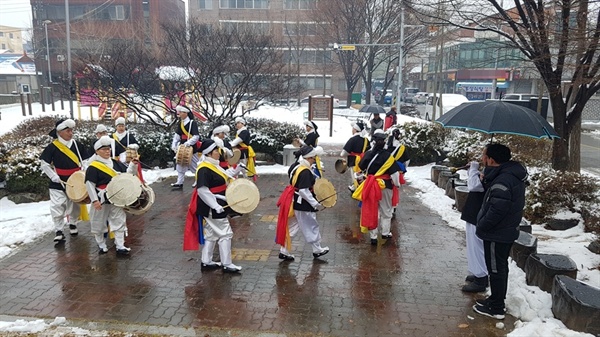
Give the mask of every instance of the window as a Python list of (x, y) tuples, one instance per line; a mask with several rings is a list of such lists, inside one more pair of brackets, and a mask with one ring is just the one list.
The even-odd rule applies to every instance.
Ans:
[(284, 35), (295, 36), (316, 36), (316, 23), (284, 23)]
[(4, 33), (2, 32), (0, 32), (0, 37), (3, 37), (4, 35)]
[(317, 7), (317, 0), (284, 0), (284, 9), (287, 10), (305, 10), (316, 9)]
[(2, 49), (7, 49), (6, 46), (6, 44), (2, 43), (1, 48)]
[(325, 78), (325, 82), (323, 76), (301, 76), (300, 79), (300, 86), (305, 89), (307, 90), (316, 89), (323, 89), (325, 84), (325, 89), (330, 88), (331, 88), (331, 77), (329, 76)]
[(222, 22), (222, 26), (225, 30), (229, 32), (238, 31), (247, 31), (252, 32), (258, 34), (270, 34), (270, 24), (267, 22)]
[(115, 8), (115, 14), (116, 20), (123, 20), (125, 19), (125, 15), (124, 6), (122, 5), (116, 5)]
[(12, 38), (14, 37), (13, 34), (14, 33), (9, 33), (9, 38), (13, 39)]
[(283, 51), (283, 62), (286, 63), (290, 62), (295, 63), (297, 62), (301, 64), (328, 64), (332, 62), (331, 57), (331, 51), (315, 50), (296, 50), (290, 51)]
[(213, 8), (213, 3), (212, 5), (213, 0), (198, 0), (198, 8), (202, 10), (212, 10)]
[(269, 9), (269, 0), (220, 0), (220, 8), (223, 9)]

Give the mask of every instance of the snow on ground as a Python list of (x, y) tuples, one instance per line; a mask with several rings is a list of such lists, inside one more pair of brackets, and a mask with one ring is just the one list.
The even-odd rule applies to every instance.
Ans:
[[(508, 336), (514, 337), (549, 336), (592, 336), (567, 329), (562, 322), (554, 318), (551, 311), (551, 295), (537, 288), (526, 284), (524, 272), (511, 261), (508, 293), (506, 302), (508, 313), (519, 318), (513, 331)], [(50, 215), (48, 201), (16, 205), (4, 197), (0, 202), (0, 258), (15, 252), (24, 244), (28, 244), (53, 231)], [(538, 252), (562, 254), (567, 255), (578, 264), (578, 279), (596, 287), (600, 287), (600, 271), (593, 268), (600, 265), (600, 256), (591, 253), (584, 247), (593, 239), (593, 235), (583, 232), (583, 224), (566, 231), (549, 231), (538, 225), (533, 225), (533, 234), (539, 238)], [(440, 215), (450, 226), (464, 232), (464, 223), (460, 218), (460, 214), (452, 208), (454, 201), (445, 195), (444, 191), (430, 181), (431, 164), (420, 167), (410, 167), (406, 177), (409, 184), (418, 190), (417, 197), (434, 212)], [(369, 118), (353, 109), (335, 109), (332, 136), (329, 136), (329, 122), (318, 121), (321, 144), (342, 145), (351, 135), (351, 123), (358, 118)], [(48, 323), (41, 320), (32, 320), (0, 321), (0, 332), (13, 332), (36, 333), (61, 325), (67, 325), (68, 333), (84, 336), (92, 334), (88, 331), (77, 328), (69, 328), (64, 318), (58, 317), (53, 321)], [(249, 113), (250, 117), (267, 118), (301, 125), (304, 119), (306, 108), (292, 109), (277, 107), (265, 107)], [(1, 106), (0, 134), (6, 133), (26, 117), (22, 117), (20, 105)], [(144, 178), (151, 183), (176, 175), (174, 169), (144, 170)], [(257, 174), (286, 174), (287, 166), (278, 165), (262, 166), (257, 166)], [(46, 113), (42, 113), (40, 104), (33, 104), (33, 116), (48, 115), (69, 115), (68, 111), (51, 112), (48, 104)], [(398, 115), (398, 123), (416, 120), (410, 117)], [(89, 119), (89, 114), (82, 114), (82, 118)]]

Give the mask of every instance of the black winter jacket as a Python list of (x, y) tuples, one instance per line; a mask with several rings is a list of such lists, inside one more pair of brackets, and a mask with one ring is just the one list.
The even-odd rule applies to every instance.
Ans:
[(521, 221), (525, 204), (525, 184), (528, 175), (525, 167), (518, 162), (510, 161), (494, 168), (487, 173), (483, 179), (490, 184), (485, 184), (486, 190), (482, 206), (477, 216), (476, 235), (482, 240), (506, 243), (512, 243), (519, 237), (519, 225)]

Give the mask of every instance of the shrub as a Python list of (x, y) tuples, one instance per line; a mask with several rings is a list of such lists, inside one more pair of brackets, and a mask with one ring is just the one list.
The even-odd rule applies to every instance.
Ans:
[(550, 168), (551, 164), (552, 148), (552, 141), (547, 139), (538, 139), (515, 135), (500, 135), (493, 137), (495, 138), (494, 142), (501, 143), (509, 147), (511, 150), (513, 157), (512, 159), (522, 162), (526, 166), (531, 167)]
[(530, 176), (530, 180), (531, 184), (526, 197), (525, 217), (533, 223), (542, 223), (546, 222), (554, 216), (560, 210), (567, 209), (572, 212), (585, 213), (584, 206), (590, 204), (597, 204), (599, 200), (598, 193), (600, 186), (596, 180), (591, 177), (572, 172), (556, 171), (549, 169), (534, 174)]
[(487, 136), (478, 132), (466, 132), (455, 130), (451, 130), (447, 143), (447, 156), (449, 161), (452, 166), (459, 167), (465, 166), (468, 163), (473, 160), (478, 160), (486, 143)]
[(416, 165), (423, 165), (434, 161), (438, 161), (443, 154), (442, 148), (445, 141), (446, 136), (449, 132), (448, 130), (435, 123), (431, 123), (411, 122), (398, 126), (401, 133), (401, 138), (404, 142), (405, 146), (409, 149), (411, 164)]
[(304, 129), (297, 125), (289, 123), (284, 123), (266, 119), (247, 118), (248, 127), (251, 131), (253, 138), (251, 144), (255, 152), (265, 153), (274, 156), (279, 151), (283, 150), (284, 145), (291, 143), (294, 138), (297, 138), (304, 134)]

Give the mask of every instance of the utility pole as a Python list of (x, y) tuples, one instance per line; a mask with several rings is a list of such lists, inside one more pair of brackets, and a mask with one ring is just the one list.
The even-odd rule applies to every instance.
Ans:
[(400, 109), (401, 93), (403, 83), (403, 60), (404, 28), (404, 9), (402, 5), (402, 0), (400, 0), (400, 40), (399, 45), (398, 68), (398, 76), (396, 100), (396, 105), (397, 113), (400, 113)]
[(73, 101), (74, 91), (72, 76), (71, 50), (70, 31), (70, 23), (69, 4), (69, 0), (65, 0), (66, 32), (67, 54), (67, 72), (69, 87), (69, 104), (70, 118), (73, 119), (74, 117)]

